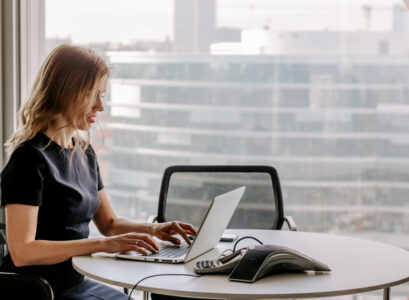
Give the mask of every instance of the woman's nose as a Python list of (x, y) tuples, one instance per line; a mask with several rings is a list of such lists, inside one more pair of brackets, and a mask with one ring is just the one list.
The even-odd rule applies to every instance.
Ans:
[(94, 110), (98, 111), (102, 111), (100, 112), (104, 111), (104, 106), (102, 100), (101, 96), (100, 98), (99, 96), (96, 104), (94, 107)]

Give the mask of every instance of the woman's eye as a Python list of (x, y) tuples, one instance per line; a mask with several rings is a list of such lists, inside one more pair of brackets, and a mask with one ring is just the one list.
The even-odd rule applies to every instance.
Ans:
[(102, 93), (98, 92), (97, 94), (96, 92), (95, 98), (96, 100), (100, 99), (103, 100), (105, 95), (105, 93)]

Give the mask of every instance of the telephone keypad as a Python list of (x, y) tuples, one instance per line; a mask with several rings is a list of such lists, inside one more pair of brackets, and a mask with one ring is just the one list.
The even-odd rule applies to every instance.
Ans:
[(201, 273), (205, 273), (222, 272), (226, 270), (226, 267), (229, 268), (227, 265), (229, 264), (222, 264), (219, 260), (202, 260), (204, 261), (200, 261), (196, 262), (195, 267), (194, 266), (195, 271)]
[(242, 257), (243, 253), (246, 252), (242, 249), (241, 249), (227, 256), (223, 257), (219, 259), (207, 260), (197, 261), (194, 266), (194, 271), (199, 274), (223, 273), (228, 273), (232, 271), (238, 263)]

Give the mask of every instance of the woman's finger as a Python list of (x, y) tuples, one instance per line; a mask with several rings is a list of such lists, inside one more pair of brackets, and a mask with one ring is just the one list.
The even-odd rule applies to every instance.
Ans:
[(189, 231), (191, 232), (195, 235), (196, 235), (198, 230), (197, 229), (197, 228), (190, 224), (180, 222), (180, 224), (179, 222), (181, 229), (182, 227), (185, 231)]
[(129, 246), (126, 251), (134, 251), (138, 252), (143, 255), (148, 255), (147, 251), (144, 249), (135, 245), (129, 245)]
[(142, 247), (148, 250), (152, 253), (156, 253), (157, 251), (157, 249), (156, 249), (149, 244), (143, 240), (138, 240), (137, 239), (136, 244), (138, 247)]
[(143, 238), (143, 241), (147, 242), (150, 246), (151, 245), (154, 249), (159, 250), (159, 245), (155, 242), (151, 236), (147, 235), (146, 234)]
[(159, 250), (159, 247), (157, 243), (153, 240), (151, 236), (147, 234), (142, 234), (132, 233), (125, 236), (129, 239), (136, 240), (143, 240), (152, 246), (154, 249)]
[(163, 234), (161, 238), (163, 240), (172, 242), (173, 244), (180, 245), (181, 241), (176, 237), (169, 234)]
[(180, 225), (179, 224), (178, 222), (172, 222), (171, 225), (176, 232), (180, 235), (181, 235), (184, 240), (185, 240), (190, 246), (191, 242), (187, 235)]

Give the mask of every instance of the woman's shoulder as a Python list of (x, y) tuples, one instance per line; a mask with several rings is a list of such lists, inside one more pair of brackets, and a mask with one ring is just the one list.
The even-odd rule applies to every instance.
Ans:
[(11, 180), (24, 180), (26, 174), (31, 174), (45, 171), (45, 164), (44, 159), (40, 151), (36, 146), (29, 142), (23, 142), (14, 149), (5, 165), (0, 174), (1, 180), (2, 185)]
[(20, 161), (35, 161), (39, 162), (43, 160), (42, 154), (41, 152), (45, 145), (44, 146), (44, 141), (42, 141), (40, 136), (38, 135), (37, 135), (31, 139), (28, 140), (23, 142), (16, 147), (13, 151), (10, 156), (9, 161), (19, 160)]
[(11, 154), (8, 162), (17, 160), (19, 161), (42, 162), (43, 158), (41, 152), (41, 147), (29, 141), (25, 142), (24, 142), (17, 146)]

